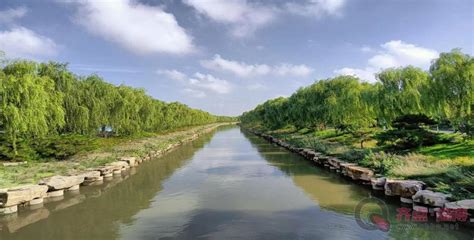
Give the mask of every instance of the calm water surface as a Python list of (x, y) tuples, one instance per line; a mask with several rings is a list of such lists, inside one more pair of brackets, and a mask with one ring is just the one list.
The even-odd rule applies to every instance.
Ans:
[[(372, 195), (371, 190), (351, 183), (326, 170), (315, 167), (300, 157), (250, 134), (244, 133), (237, 127), (226, 127), (184, 146), (162, 158), (147, 162), (128, 174), (106, 182), (101, 186), (81, 188), (79, 193), (68, 193), (62, 201), (46, 203), (43, 208), (22, 211), (17, 215), (1, 218), (0, 239), (190, 239), (414, 239), (474, 239), (473, 230), (463, 228), (454, 230), (438, 225), (397, 224), (395, 217), (399, 202), (386, 201), (392, 224), (389, 232), (362, 229), (355, 221), (354, 212), (355, 206), (362, 200)], [(362, 214), (377, 209), (374, 204), (362, 208)]]

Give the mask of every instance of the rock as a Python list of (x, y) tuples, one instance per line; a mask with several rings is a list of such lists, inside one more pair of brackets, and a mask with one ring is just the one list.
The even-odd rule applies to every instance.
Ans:
[(37, 198), (35, 199), (34, 199), (30, 201), (29, 201), (28, 205), (35, 205), (42, 204), (44, 202), (44, 198)]
[(382, 178), (371, 178), (371, 183), (373, 191), (374, 190), (384, 190), (384, 185), (385, 187), (386, 178), (384, 177), (380, 177)]
[(400, 196), (406, 198), (410, 198), (425, 187), (425, 185), (423, 182), (414, 180), (386, 180), (385, 187), (384, 185), (385, 191), (385, 195), (390, 196)]
[(347, 168), (350, 166), (356, 166), (356, 164), (352, 163), (341, 163), (340, 166), (340, 170), (342, 175), (347, 176), (348, 176), (348, 172)]
[(84, 182), (89, 182), (98, 181), (102, 179), (100, 171), (90, 171), (79, 174), (78, 176), (84, 177)]
[(130, 166), (132, 167), (137, 165), (136, 160), (137, 162), (137, 158), (135, 157), (124, 157), (120, 158), (120, 161), (124, 161), (125, 162)]
[(436, 207), (443, 207), (445, 203), (447, 203), (450, 201), (446, 200), (452, 195), (438, 192), (434, 192), (429, 190), (421, 190), (417, 192), (416, 193), (416, 194), (412, 196), (413, 201), (417, 203), (420, 203)]
[(358, 166), (356, 165), (348, 165), (350, 166), (346, 166), (347, 176), (351, 177), (354, 180), (370, 181), (374, 173), (373, 171), (367, 168)]
[(60, 190), (69, 188), (73, 186), (78, 185), (84, 182), (84, 176), (55, 176), (41, 180), (39, 184), (42, 185), (47, 185), (50, 191)]
[(339, 169), (340, 169), (341, 164), (346, 163), (346, 162), (334, 157), (330, 157), (327, 162), (330, 166), (331, 167), (338, 170)]
[(114, 167), (110, 166), (105, 166), (103, 167), (97, 168), (96, 170), (100, 172), (100, 175), (105, 177), (106, 176), (110, 174), (112, 174), (112, 173), (114, 169)]
[(322, 164), (326, 163), (329, 159), (329, 157), (325, 155), (322, 155), (322, 154), (318, 156), (318, 163)]
[(458, 209), (463, 208), (461, 209), (466, 209), (471, 212), (474, 212), (474, 199), (465, 199), (467, 200), (462, 200), (454, 202), (449, 202), (444, 204), (445, 209), (446, 208), (453, 209)]
[(15, 213), (18, 211), (18, 206), (16, 205), (14, 206), (7, 207), (1, 208), (0, 209), (0, 215), (5, 215)]
[(412, 204), (413, 202), (414, 201), (410, 198), (400, 197), (400, 201), (403, 203), (408, 204)]
[(74, 185), (76, 186), (73, 186), (67, 189), (67, 191), (76, 191), (80, 189), (80, 186), (78, 185)]
[(48, 191), (48, 187), (39, 185), (30, 185), (14, 188), (9, 189), (5, 191), (0, 192), (0, 207), (4, 207), (17, 206), (15, 205), (26, 203), (34, 199), (38, 198), (42, 198), (47, 196), (46, 192)]
[(64, 191), (62, 188), (61, 190), (57, 190), (48, 192), (47, 195), (48, 198), (60, 197), (64, 195)]
[(113, 168), (112, 172), (117, 170), (121, 171), (122, 168), (126, 168), (128, 165), (129, 164), (123, 161), (117, 161), (115, 162), (110, 163), (106, 166), (109, 166)]

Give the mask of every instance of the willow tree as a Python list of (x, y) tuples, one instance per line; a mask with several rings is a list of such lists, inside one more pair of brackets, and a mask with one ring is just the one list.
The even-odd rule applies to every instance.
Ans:
[(394, 68), (385, 70), (377, 74), (376, 76), (380, 83), (378, 95), (377, 111), (379, 119), (381, 120), (383, 125), (389, 125), (396, 117), (408, 114), (430, 114), (429, 109), (424, 98), (427, 97), (427, 91), (429, 84), (429, 78), (428, 73), (418, 68), (409, 66), (404, 68)]
[(1, 107), (2, 111), (0, 117), (7, 140), (11, 143), (15, 157), (18, 154), (17, 149), (17, 143), (20, 138), (41, 137), (51, 133), (55, 133), (58, 129), (64, 125), (64, 113), (62, 105), (62, 93), (55, 91), (54, 81), (47, 77), (38, 75), (38, 66), (36, 63), (27, 61), (18, 61), (4, 67), (0, 77), (0, 91)]
[(443, 117), (451, 121), (455, 128), (459, 129), (463, 125), (468, 125), (473, 124), (472, 110), (474, 103), (474, 61), (473, 57), (462, 53), (459, 49), (455, 49), (448, 53), (441, 53), (439, 58), (432, 63), (430, 70), (432, 85), (432, 100), (438, 113)]

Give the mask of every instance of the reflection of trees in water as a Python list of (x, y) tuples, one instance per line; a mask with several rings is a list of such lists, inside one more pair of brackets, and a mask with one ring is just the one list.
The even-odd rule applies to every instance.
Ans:
[[(373, 194), (371, 190), (343, 178), (336, 174), (313, 165), (308, 161), (300, 156), (275, 145), (269, 143), (265, 140), (243, 130), (245, 136), (264, 159), (274, 166), (291, 177), (295, 185), (299, 187), (313, 200), (323, 209), (348, 215), (354, 215), (355, 206), (363, 199), (369, 197)], [(384, 199), (383, 193), (375, 196), (381, 198), (386, 204), (389, 214), (389, 222), (393, 225), (389, 235), (396, 239), (411, 239), (415, 238), (424, 239), (471, 239), (474, 234), (473, 230), (464, 229), (457, 231), (448, 231), (442, 229), (424, 228), (412, 223), (404, 224), (397, 224), (396, 216), (397, 214), (397, 208), (401, 207), (398, 199)], [(365, 215), (381, 212), (376, 204), (369, 204), (363, 208)]]
[(36, 214), (37, 210), (20, 213), (16, 221), (20, 223), (35, 214), (41, 217), (46, 214), (47, 218), (27, 226), (10, 226), (10, 231), (15, 230), (19, 227), (23, 227), (18, 232), (10, 234), (6, 231), (0, 231), (0, 239), (78, 239), (118, 239), (118, 231), (121, 224), (127, 225), (132, 224), (134, 220), (133, 216), (141, 210), (149, 207), (152, 199), (162, 188), (163, 181), (170, 177), (176, 169), (181, 167), (200, 149), (210, 141), (215, 132), (213, 131), (192, 142), (186, 144), (158, 159), (154, 159), (139, 166), (133, 176), (116, 177), (110, 181), (105, 181), (103, 185), (85, 187), (80, 190), (80, 194), (54, 203), (47, 203), (40, 214)]

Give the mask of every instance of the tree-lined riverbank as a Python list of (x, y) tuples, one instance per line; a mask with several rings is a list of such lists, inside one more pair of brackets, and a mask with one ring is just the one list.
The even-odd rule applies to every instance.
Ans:
[[(353, 76), (342, 76), (318, 81), (311, 85), (300, 89), (288, 98), (279, 98), (270, 100), (243, 114), (241, 118), (243, 126), (281, 139), (298, 148), (306, 148), (372, 169), (378, 174), (395, 178), (423, 180), (433, 190), (453, 194), (454, 199), (474, 198), (474, 140), (472, 140), (474, 117), (472, 110), (474, 103), (474, 58), (457, 50), (446, 53), (441, 53), (438, 59), (434, 59), (428, 72), (411, 66), (387, 69), (375, 75), (378, 81), (372, 84), (364, 82)], [(448, 132), (437, 131), (448, 128)]]

